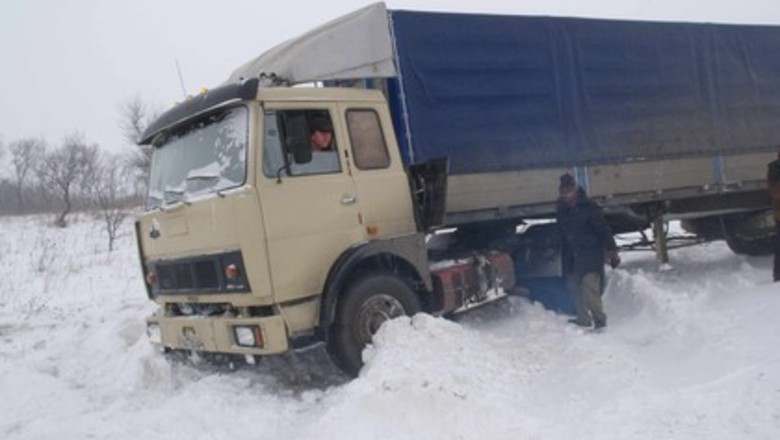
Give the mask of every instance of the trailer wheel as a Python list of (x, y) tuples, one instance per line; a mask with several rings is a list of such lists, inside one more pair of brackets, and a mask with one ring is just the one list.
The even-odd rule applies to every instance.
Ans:
[(773, 237), (760, 237), (756, 238), (752, 237), (746, 237), (738, 233), (727, 232), (725, 235), (726, 242), (731, 251), (739, 255), (758, 256), (771, 255), (773, 251)]
[(420, 302), (414, 291), (404, 280), (387, 273), (374, 273), (362, 277), (350, 285), (339, 303), (335, 322), (331, 330), (331, 336), (328, 341), (328, 351), (336, 364), (349, 375), (356, 377), (363, 365), (362, 352), (381, 325), (386, 321), (404, 315), (410, 316), (420, 311)]
[(749, 223), (742, 218), (737, 217), (729, 219), (724, 219), (723, 226), (724, 237), (729, 248), (736, 254), (754, 256), (771, 255), (774, 248), (774, 237), (771, 230), (767, 232), (748, 228)]

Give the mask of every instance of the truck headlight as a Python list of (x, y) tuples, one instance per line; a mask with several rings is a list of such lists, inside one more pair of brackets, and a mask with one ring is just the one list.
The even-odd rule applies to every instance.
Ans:
[(263, 340), (261, 331), (259, 326), (253, 325), (241, 325), (233, 327), (236, 343), (242, 347), (263, 347)]
[(162, 343), (161, 330), (159, 325), (150, 323), (147, 326), (147, 335), (150, 342), (154, 344), (161, 345)]

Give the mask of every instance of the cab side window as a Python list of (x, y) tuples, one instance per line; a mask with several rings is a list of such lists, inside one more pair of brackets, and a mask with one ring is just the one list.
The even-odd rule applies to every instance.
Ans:
[(383, 169), (390, 167), (390, 159), (378, 115), (374, 110), (366, 109), (353, 109), (347, 111), (346, 118), (355, 164), (357, 168), (363, 170)]
[(266, 111), (264, 123), (263, 171), (265, 176), (273, 178), (285, 176), (299, 176), (337, 173), (341, 172), (341, 166), (332, 121), (328, 112), (323, 110)]

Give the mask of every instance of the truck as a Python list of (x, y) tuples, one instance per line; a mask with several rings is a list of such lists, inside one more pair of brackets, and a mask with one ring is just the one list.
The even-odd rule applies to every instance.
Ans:
[[(139, 143), (153, 149), (146, 210), (135, 223), (140, 260), (148, 295), (159, 307), (147, 321), (148, 337), (166, 350), (238, 357), (250, 361), (320, 343), (344, 371), (355, 376), (362, 366), (362, 350), (386, 320), (420, 311), (444, 317), (476, 307), (513, 292), (534, 288), (534, 281), (562, 276), (554, 218), (559, 176), (568, 172), (602, 206), (614, 232), (641, 231), (663, 219), (680, 218), (691, 232), (707, 239), (725, 239), (737, 253), (762, 253), (773, 237), (764, 174), (780, 143), (780, 27), (397, 11), (377, 2), (278, 45), (234, 70), (224, 83), (175, 105), (148, 126)], [(331, 138), (329, 151), (311, 151), (313, 121), (326, 121)]]

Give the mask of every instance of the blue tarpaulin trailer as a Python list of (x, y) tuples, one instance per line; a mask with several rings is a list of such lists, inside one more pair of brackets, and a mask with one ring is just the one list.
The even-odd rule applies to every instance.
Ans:
[(418, 162), (447, 155), (453, 175), (540, 167), (597, 164), (625, 161), (768, 150), (780, 144), (780, 34), (780, 26), (767, 26), (628, 21), (549, 17), (511, 16), (386, 10), (381, 2), (363, 9), (278, 46), (237, 70), (230, 79), (268, 74), (278, 75), (291, 83), (330, 80), (366, 80), (375, 85), (377, 78), (387, 79), (386, 87), (404, 157), (410, 162)]
[[(275, 47), (233, 71), (227, 83), (257, 76), (271, 85), (309, 83), (382, 89), (388, 99), (402, 156), (408, 165), (443, 157), (448, 158), (447, 217), (450, 223), (515, 216), (546, 215), (553, 213), (558, 175), (568, 171), (602, 206), (622, 208), (643, 203), (661, 203), (663, 212), (689, 215), (690, 209), (713, 214), (759, 209), (767, 204), (764, 178), (767, 164), (780, 144), (780, 26), (658, 22), (403, 11), (392, 11), (379, 2), (333, 21)], [(752, 193), (751, 201), (739, 204), (721, 194)], [(717, 196), (716, 203), (688, 203), (708, 195)]]
[(565, 18), (452, 14), (390, 11), (398, 68), (396, 111), (409, 113), (400, 126), (408, 134), (405, 152), (416, 161), (445, 155), (451, 158), (452, 173), (469, 173), (557, 165), (606, 163), (627, 160), (738, 152), (771, 148), (780, 144), (780, 27), (622, 21)]

